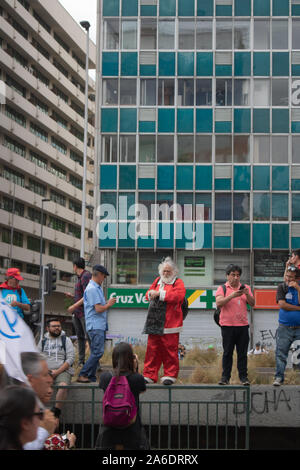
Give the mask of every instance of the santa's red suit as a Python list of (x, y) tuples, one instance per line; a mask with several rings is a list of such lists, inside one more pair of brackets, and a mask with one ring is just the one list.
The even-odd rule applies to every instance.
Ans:
[(143, 375), (147, 381), (157, 383), (159, 370), (162, 363), (164, 368), (164, 376), (161, 380), (169, 379), (173, 382), (175, 382), (179, 372), (179, 360), (178, 356), (179, 334), (181, 332), (183, 324), (183, 316), (181, 306), (185, 296), (186, 290), (183, 281), (178, 278), (174, 279), (171, 284), (164, 284), (158, 276), (150, 287), (146, 294), (147, 301), (149, 298), (148, 294), (152, 289), (160, 292), (159, 300), (166, 303), (165, 323), (164, 324), (163, 334), (149, 334), (148, 337), (147, 347), (144, 365)]

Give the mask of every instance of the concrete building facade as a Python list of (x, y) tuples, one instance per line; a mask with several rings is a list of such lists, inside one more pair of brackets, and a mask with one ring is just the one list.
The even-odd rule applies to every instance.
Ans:
[[(0, 63), (1, 97), (0, 132), (0, 231), (0, 265), (2, 275), (7, 267), (19, 267), (25, 279), (22, 284), (30, 298), (38, 298), (41, 222), (43, 226), (43, 264), (52, 263), (57, 272), (57, 291), (47, 301), (47, 312), (64, 313), (63, 291), (73, 290), (72, 260), (80, 254), (81, 212), (83, 173), (86, 33), (57, 0), (0, 0)], [(95, 92), (94, 82), (91, 78), (89, 84), (86, 204), (85, 259), (89, 259), (93, 251), (94, 173), (94, 134)], [(89, 55), (89, 69), (95, 69), (96, 47), (90, 40)]]

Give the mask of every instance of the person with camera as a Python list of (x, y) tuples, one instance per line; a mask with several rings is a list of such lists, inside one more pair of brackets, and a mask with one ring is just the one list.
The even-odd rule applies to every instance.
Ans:
[(219, 286), (216, 292), (216, 304), (220, 311), (220, 323), (222, 338), (223, 349), (222, 370), (222, 377), (218, 385), (228, 385), (230, 381), (233, 359), (234, 348), (236, 348), (237, 354), (237, 366), (240, 380), (243, 385), (249, 385), (247, 366), (247, 355), (249, 340), (249, 326), (247, 310), (247, 304), (253, 307), (256, 302), (249, 286), (240, 283), (240, 279), (242, 272), (240, 266), (231, 263), (226, 269), (227, 282), (225, 284), (225, 293), (222, 286)]

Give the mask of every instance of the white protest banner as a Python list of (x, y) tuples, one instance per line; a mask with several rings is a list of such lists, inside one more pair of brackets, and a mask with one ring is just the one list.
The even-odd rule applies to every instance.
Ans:
[(12, 308), (0, 297), (0, 337), (1, 351), (0, 360), (4, 366), (7, 374), (11, 377), (27, 383), (27, 379), (22, 369), (21, 362), (21, 352), (38, 352), (38, 350), (31, 330), (17, 312)]

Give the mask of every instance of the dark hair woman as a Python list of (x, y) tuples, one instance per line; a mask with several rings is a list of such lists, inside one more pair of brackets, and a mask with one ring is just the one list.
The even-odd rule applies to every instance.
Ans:
[(146, 387), (144, 379), (142, 375), (138, 373), (138, 364), (136, 355), (133, 352), (131, 345), (122, 341), (113, 348), (112, 358), (113, 372), (103, 372), (100, 377), (99, 387), (105, 392), (113, 376), (126, 376), (131, 391), (135, 399), (137, 410), (137, 416), (135, 422), (124, 429), (101, 426), (96, 445), (96, 449), (117, 449), (122, 450), (149, 449), (149, 447), (145, 431), (141, 423), (139, 412), (139, 394), (145, 391)]
[(24, 445), (28, 442), (33, 442), (36, 438), (38, 428), (44, 412), (40, 410), (36, 396), (33, 390), (27, 387), (11, 385), (1, 389), (0, 394), (0, 450), (22, 450)]

